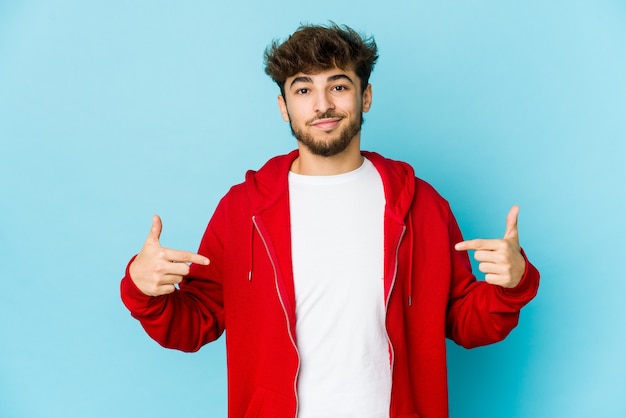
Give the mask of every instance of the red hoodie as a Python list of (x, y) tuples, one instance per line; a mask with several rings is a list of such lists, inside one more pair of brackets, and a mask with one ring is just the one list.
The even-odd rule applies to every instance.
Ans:
[[(147, 297), (134, 285), (127, 272), (121, 283), (122, 301), (152, 338), (165, 347), (195, 352), (205, 344), (216, 339), (226, 330), (229, 417), (295, 418), (298, 410), (297, 386), (299, 363), (296, 332), (295, 299), (291, 256), (288, 185), (288, 171), (298, 152), (273, 158), (257, 172), (249, 171), (244, 183), (234, 186), (221, 200), (203, 236), (198, 252), (212, 260), (209, 266), (192, 265), (190, 274), (171, 295)], [(384, 227), (386, 326), (391, 345), (392, 388), (390, 414), (391, 418), (448, 417), (445, 337), (467, 348), (499, 342), (517, 325), (521, 308), (535, 296), (539, 283), (539, 272), (527, 261), (524, 277), (515, 289), (507, 289), (474, 279), (467, 253), (455, 251), (454, 245), (463, 239), (448, 204), (430, 185), (415, 177), (412, 168), (406, 163), (386, 159), (375, 153), (362, 152), (380, 172), (385, 190), (386, 204)]]

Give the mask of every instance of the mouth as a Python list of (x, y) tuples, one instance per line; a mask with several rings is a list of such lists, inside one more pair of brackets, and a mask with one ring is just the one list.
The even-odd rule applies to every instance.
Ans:
[(311, 126), (324, 130), (331, 130), (337, 126), (341, 120), (341, 118), (324, 118), (322, 119), (318, 119), (310, 123)]

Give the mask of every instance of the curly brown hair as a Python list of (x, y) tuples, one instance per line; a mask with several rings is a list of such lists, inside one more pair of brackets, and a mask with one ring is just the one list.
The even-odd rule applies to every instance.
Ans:
[(373, 37), (364, 37), (346, 25), (338, 25), (332, 22), (328, 26), (318, 25), (302, 25), (285, 41), (274, 40), (266, 49), (264, 55), (265, 71), (278, 85), (284, 96), (284, 84), (286, 79), (300, 72), (313, 73), (335, 68), (355, 71), (361, 82), (362, 92), (367, 87), (369, 78), (378, 57), (376, 44)]

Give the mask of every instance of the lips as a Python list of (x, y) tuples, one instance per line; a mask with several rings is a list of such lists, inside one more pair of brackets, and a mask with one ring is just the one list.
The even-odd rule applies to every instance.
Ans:
[(310, 125), (324, 130), (328, 130), (332, 129), (338, 125), (341, 120), (341, 118), (323, 118), (325, 119), (320, 119), (313, 121)]

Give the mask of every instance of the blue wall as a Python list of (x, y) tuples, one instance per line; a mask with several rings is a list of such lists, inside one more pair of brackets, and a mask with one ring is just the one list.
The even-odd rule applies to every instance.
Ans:
[(217, 2), (8, 0), (0, 2), (0, 216), (0, 417), (215, 417), (226, 416), (224, 343), (210, 344), (194, 355), (165, 350), (149, 339), (118, 300), (118, 285), (128, 258), (141, 247), (155, 212), (164, 219), (163, 245), (194, 251), (218, 198), (250, 168), (257, 168), (270, 156), (288, 151), (296, 145), (276, 108), (277, 89), (263, 72), (262, 52), (271, 39), (292, 33), (300, 22), (344, 22), (376, 37), (382, 55), (372, 78), (375, 102), (364, 127), (364, 147), (410, 163), (450, 201), (466, 237), (501, 237), (508, 207), (520, 204), (520, 237), (525, 250), (543, 274), (540, 295), (523, 311), (520, 326), (501, 344), (468, 351), (448, 344), (451, 417), (626, 417), (626, 318), (624, 261), (626, 153), (626, 2), (615, 0), (562, 1), (320, 1), (303, 4), (281, 0)]

